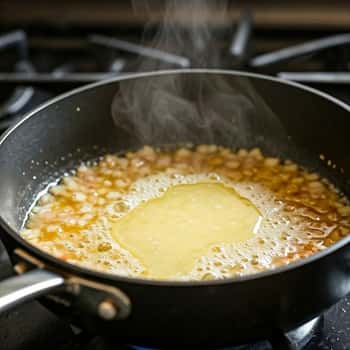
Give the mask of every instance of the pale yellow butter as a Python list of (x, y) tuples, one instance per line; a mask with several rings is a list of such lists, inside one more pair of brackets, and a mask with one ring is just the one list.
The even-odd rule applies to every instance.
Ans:
[(243, 241), (247, 240), (253, 236), (256, 226), (260, 221), (260, 214), (254, 205), (246, 199), (239, 196), (233, 189), (218, 183), (197, 183), (195, 184), (177, 185), (170, 188), (160, 197), (140, 204), (123, 217), (113, 224), (113, 236), (118, 243), (138, 259), (145, 267), (147, 277), (163, 279), (169, 279), (188, 275), (194, 267), (197, 260), (209, 253), (212, 248), (218, 245)]

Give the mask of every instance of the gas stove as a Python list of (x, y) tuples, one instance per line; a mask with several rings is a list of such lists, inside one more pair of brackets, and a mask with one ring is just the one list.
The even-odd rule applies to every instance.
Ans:
[[(320, 89), (350, 103), (350, 34), (327, 31), (302, 31), (291, 28), (283, 30), (263, 29), (254, 27), (253, 12), (246, 8), (235, 24), (219, 28), (215, 34), (215, 46), (204, 50), (215, 50), (215, 55), (219, 60), (204, 63), (199, 59), (204, 48), (194, 46), (190, 53), (165, 50), (153, 45), (154, 27), (144, 35), (140, 28), (107, 29), (99, 26), (91, 26), (72, 31), (52, 28), (46, 32), (41, 28), (31, 27), (26, 31), (14, 28), (5, 32), (0, 30), (0, 131), (4, 131), (31, 109), (60, 93), (81, 85), (142, 70), (197, 68), (213, 68), (243, 70), (267, 74), (307, 84)], [(87, 333), (64, 322), (36, 302), (32, 302), (0, 316), (0, 335), (1, 349), (16, 350), (42, 349), (65, 350), (145, 349), (131, 345), (120, 344), (117, 339), (108, 339)], [(321, 316), (286, 334), (278, 333), (271, 339), (264, 339), (258, 342), (231, 347), (226, 349), (255, 350), (288, 349), (301, 350), (319, 349), (332, 350), (350, 349), (350, 297), (344, 299)], [(10, 275), (12, 269), (0, 240), (0, 279)], [(142, 65), (146, 61), (151, 64)]]

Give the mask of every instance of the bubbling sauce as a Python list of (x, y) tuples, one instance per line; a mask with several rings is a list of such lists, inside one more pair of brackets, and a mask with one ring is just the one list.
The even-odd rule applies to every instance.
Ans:
[(325, 248), (348, 234), (350, 226), (350, 207), (346, 198), (330, 183), (315, 173), (311, 173), (292, 162), (264, 156), (259, 149), (234, 151), (213, 145), (201, 145), (195, 148), (183, 147), (174, 150), (156, 149), (146, 146), (136, 152), (129, 152), (122, 156), (107, 155), (94, 164), (83, 164), (73, 174), (65, 177), (38, 200), (30, 213), (21, 233), (24, 238), (41, 249), (63, 260), (93, 269), (122, 275), (146, 278), (180, 280), (199, 280), (216, 279), (258, 272), (276, 267), (308, 256)]

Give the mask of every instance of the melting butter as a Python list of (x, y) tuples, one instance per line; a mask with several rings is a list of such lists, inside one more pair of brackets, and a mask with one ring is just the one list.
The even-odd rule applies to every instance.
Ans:
[(251, 202), (240, 196), (232, 189), (220, 183), (197, 183), (191, 184), (177, 185), (169, 188), (162, 196), (140, 204), (113, 224), (112, 233), (115, 240), (125, 249), (137, 258), (145, 267), (147, 277), (169, 279), (188, 275), (194, 267), (196, 262), (203, 256), (210, 252), (212, 248), (220, 244), (227, 244), (245, 241), (252, 237), (261, 220), (259, 212)]

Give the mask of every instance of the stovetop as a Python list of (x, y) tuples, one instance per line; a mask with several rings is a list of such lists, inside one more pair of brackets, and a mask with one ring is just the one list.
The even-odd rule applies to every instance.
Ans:
[[(150, 30), (150, 38), (145, 35), (141, 46), (139, 33), (130, 30), (106, 32), (95, 28), (91, 28), (72, 33), (58, 30), (45, 33), (39, 28), (26, 31), (19, 29), (6, 32), (0, 32), (0, 131), (3, 131), (34, 107), (64, 91), (83, 84), (135, 71), (174, 68), (204, 67), (213, 68), (238, 69), (269, 74), (311, 85), (350, 103), (350, 34), (322, 32), (308, 33), (292, 30), (287, 32), (268, 30), (256, 30), (253, 26), (253, 14), (246, 9), (232, 31), (232, 23), (226, 30), (210, 35), (210, 42), (203, 41), (191, 40), (191, 51), (165, 49), (153, 40), (154, 29)], [(0, 316), (0, 348), (4, 350), (29, 350), (33, 349), (72, 350), (86, 349), (91, 350), (131, 349), (136, 347), (118, 344), (118, 339), (108, 339), (88, 334), (62, 321), (37, 302), (33, 302)], [(308, 344), (303, 349), (339, 350), (350, 349), (350, 295), (331, 308), (314, 324), (312, 333), (307, 333)], [(292, 333), (273, 341), (273, 346), (265, 340), (254, 344), (244, 345), (232, 349), (268, 350), (285, 348), (283, 342), (294, 337)], [(12, 274), (12, 269), (0, 240), (0, 280)], [(202, 61), (203, 52), (215, 52), (215, 60)], [(290, 348), (301, 349), (301, 343), (289, 344)], [(213, 49), (211, 45), (213, 41), (218, 45)]]

